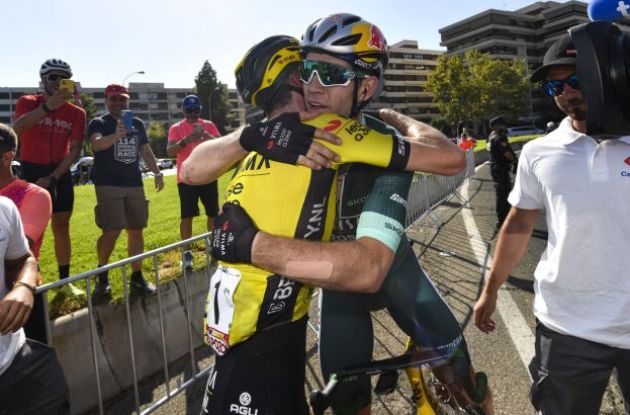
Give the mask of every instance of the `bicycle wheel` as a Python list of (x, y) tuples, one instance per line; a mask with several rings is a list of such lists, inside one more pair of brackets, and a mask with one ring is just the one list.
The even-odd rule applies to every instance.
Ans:
[[(426, 366), (422, 366), (420, 370), (423, 382), (422, 382), (424, 393), (426, 393), (426, 399), (436, 415), (485, 415), (484, 411), (477, 406), (467, 403), (460, 403), (449, 387), (443, 384), (435, 375), (430, 368)], [(425, 415), (425, 412), (420, 412), (420, 407), (416, 415)]]

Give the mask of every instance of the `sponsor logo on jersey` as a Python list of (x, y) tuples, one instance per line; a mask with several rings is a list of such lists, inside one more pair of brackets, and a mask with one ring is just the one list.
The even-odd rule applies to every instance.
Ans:
[[(630, 171), (622, 171), (621, 174), (622, 177), (630, 177)], [(630, 157), (627, 157), (624, 161), (624, 163), (630, 166)]]
[(406, 207), (407, 205), (407, 200), (406, 200), (398, 194), (396, 193), (395, 193), (390, 196), (390, 200), (391, 200), (400, 204)]
[(362, 124), (357, 122), (353, 122), (345, 127), (345, 131), (353, 137), (357, 141), (361, 141), (370, 132), (369, 128)]
[(281, 277), (279, 284), (275, 290), (273, 295), (273, 299), (267, 312), (267, 315), (277, 313), (283, 310), (286, 306), (285, 300), (289, 299), (292, 295), (295, 288), (295, 281), (287, 278)]
[(322, 226), (323, 220), (323, 215), (325, 211), (326, 203), (326, 196), (322, 201), (322, 202), (314, 204), (311, 210), (311, 214), (307, 226), (307, 232), (304, 234), (303, 239), (308, 239), (312, 235), (320, 231)]
[(337, 119), (332, 119), (334, 120), (329, 121), (327, 125), (325, 126), (324, 126), (323, 130), (328, 132), (335, 131), (341, 126), (342, 122), (341, 120)]
[(243, 392), (239, 397), (239, 401), (240, 405), (238, 404), (231, 404), (229, 411), (231, 413), (235, 413), (241, 415), (258, 415), (258, 408), (251, 408), (250, 405), (252, 400), (251, 395), (247, 392)]

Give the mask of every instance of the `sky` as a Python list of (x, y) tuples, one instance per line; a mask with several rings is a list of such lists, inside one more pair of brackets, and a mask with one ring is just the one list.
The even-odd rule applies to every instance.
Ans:
[(535, 0), (450, 0), (444, 3), (434, 0), (318, 0), (309, 2), (294, 0), (234, 0), (230, 1), (202, 0), (110, 0), (97, 2), (92, 0), (14, 0), (3, 2), (0, 35), (4, 41), (0, 69), (0, 87), (37, 87), (39, 66), (48, 58), (61, 58), (71, 65), (75, 79), (84, 87), (101, 87), (114, 82), (120, 83), (130, 74), (137, 71), (146, 71), (128, 78), (128, 82), (160, 82), (171, 88), (193, 88), (195, 77), (207, 59), (217, 73), (218, 80), (234, 88), (233, 70), (248, 49), (267, 36), (285, 34), (299, 38), (309, 24), (321, 17), (340, 12), (354, 13), (379, 26), (390, 45), (404, 39), (417, 40), (420, 48), (441, 50), (439, 29), (491, 8), (511, 11), (531, 4)]

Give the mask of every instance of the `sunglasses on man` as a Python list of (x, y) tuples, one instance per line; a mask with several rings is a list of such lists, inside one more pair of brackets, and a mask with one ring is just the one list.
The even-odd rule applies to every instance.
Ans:
[(320, 84), (325, 87), (342, 86), (347, 86), (355, 79), (366, 78), (369, 74), (358, 71), (356, 71), (337, 65), (330, 63), (307, 60), (303, 60), (299, 71), (301, 81), (307, 85), (311, 83), (316, 74)]
[(564, 91), (564, 85), (567, 84), (572, 87), (570, 88), (580, 90), (578, 77), (575, 73), (564, 79), (544, 81), (541, 85), (546, 95), (550, 97), (560, 96)]
[(51, 75), (46, 75), (46, 80), (50, 81), (51, 82), (58, 82), (64, 79), (70, 79), (67, 75), (57, 74), (49, 74)]
[(200, 113), (200, 109), (198, 108), (188, 108), (183, 110), (185, 111), (183, 112), (190, 114), (198, 114)]

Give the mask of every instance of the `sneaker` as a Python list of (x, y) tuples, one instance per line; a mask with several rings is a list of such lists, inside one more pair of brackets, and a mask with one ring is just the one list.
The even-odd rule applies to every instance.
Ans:
[(155, 293), (156, 289), (154, 285), (147, 281), (141, 276), (138, 278), (132, 278), (130, 286), (132, 293), (137, 294), (144, 296), (151, 295)]
[(185, 251), (183, 254), (182, 263), (182, 267), (183, 267), (188, 271), (192, 271), (193, 265), (193, 255), (191, 251)]
[(74, 284), (70, 283), (66, 285), (66, 286), (69, 291), (71, 296), (76, 297), (86, 296), (86, 292), (83, 290), (77, 287)]
[(107, 282), (97, 281), (96, 283), (92, 294), (95, 299), (103, 299), (107, 298), (111, 296), (111, 285)]

